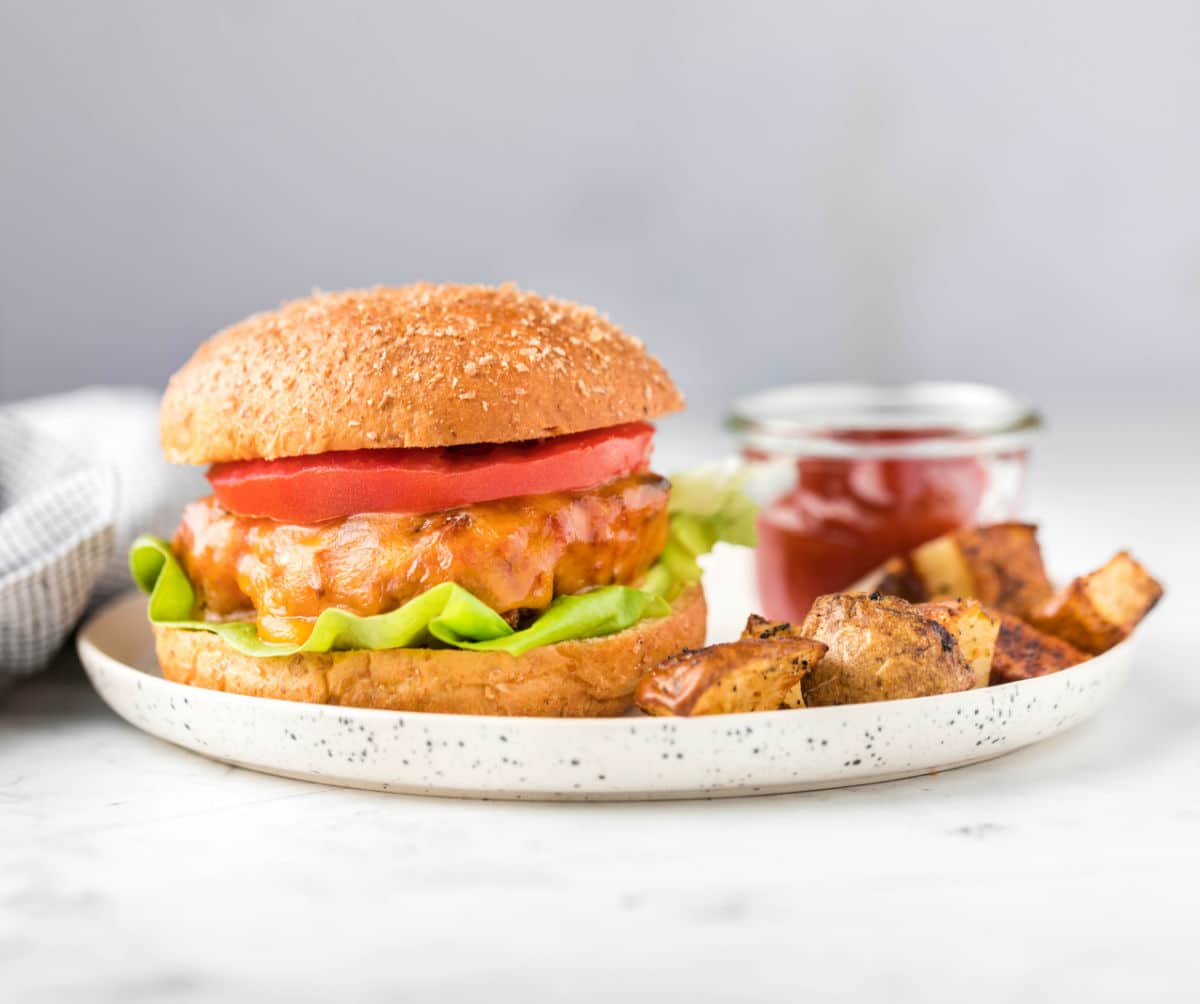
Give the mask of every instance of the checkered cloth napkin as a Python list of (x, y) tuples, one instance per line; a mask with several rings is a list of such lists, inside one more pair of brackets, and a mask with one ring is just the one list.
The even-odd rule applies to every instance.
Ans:
[(47, 664), (91, 603), (130, 586), (124, 555), (132, 537), (143, 530), (169, 534), (185, 500), (205, 493), (197, 472), (168, 467), (162, 459), (157, 442), (157, 396), (148, 390), (94, 388), (0, 407), (0, 686)]

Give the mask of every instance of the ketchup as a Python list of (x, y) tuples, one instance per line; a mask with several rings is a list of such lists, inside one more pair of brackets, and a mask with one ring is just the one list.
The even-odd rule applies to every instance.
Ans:
[[(987, 487), (988, 473), (978, 456), (949, 457), (889, 459), (885, 458), (808, 457), (797, 460), (795, 487), (763, 508), (758, 518), (757, 576), (763, 612), (773, 620), (802, 621), (816, 596), (845, 589), (893, 556), (973, 521)], [(907, 442), (918, 439), (953, 436), (953, 429), (851, 430), (830, 435), (833, 440), (864, 443)], [(749, 452), (746, 459), (762, 459)]]

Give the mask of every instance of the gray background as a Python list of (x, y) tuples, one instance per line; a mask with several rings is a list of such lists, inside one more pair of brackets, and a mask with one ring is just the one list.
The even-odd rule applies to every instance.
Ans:
[(1200, 369), (1200, 3), (610, 3), (596, 4), (4, 3), (0, 16), (0, 400), (98, 382), (161, 383), (203, 337), (247, 313), (310, 290), (416, 279), (505, 280), (597, 305), (653, 346), (702, 412), (717, 412), (734, 392), (778, 381), (858, 375), (876, 378), (961, 377), (1000, 381), (1046, 401), (1183, 400)]

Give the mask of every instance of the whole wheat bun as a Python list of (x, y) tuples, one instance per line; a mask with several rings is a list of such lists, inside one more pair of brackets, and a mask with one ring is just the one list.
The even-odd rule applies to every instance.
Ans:
[(537, 648), (518, 657), (502, 653), (481, 653), (450, 649), (361, 650), (260, 659), (240, 654), (211, 633), (154, 626), (157, 657), (167, 680), (233, 693), (315, 703), (409, 711), (510, 716), (591, 717), (621, 715), (631, 707), (634, 688), (641, 677), (670, 654), (704, 644), (707, 610), (702, 588), (696, 584), (679, 597), (667, 617), (646, 619), (618, 634)]
[(683, 408), (682, 397), (659, 362), (635, 339), (590, 308), (546, 298), (514, 288), (419, 284), (314, 295), (248, 318), (209, 339), (170, 381), (161, 409), (161, 441), (168, 461), (195, 464), (386, 447), (429, 447), (536, 439), (651, 418)]

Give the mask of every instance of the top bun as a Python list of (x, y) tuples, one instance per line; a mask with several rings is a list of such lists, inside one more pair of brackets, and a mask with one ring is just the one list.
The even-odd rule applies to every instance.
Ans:
[(683, 399), (659, 362), (634, 338), (591, 309), (502, 286), (419, 285), (319, 294), (249, 318), (212, 337), (170, 381), (161, 406), (161, 440), (169, 461), (196, 464), (386, 447), (429, 447), (537, 439), (646, 419), (682, 409)]

